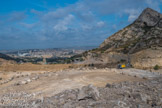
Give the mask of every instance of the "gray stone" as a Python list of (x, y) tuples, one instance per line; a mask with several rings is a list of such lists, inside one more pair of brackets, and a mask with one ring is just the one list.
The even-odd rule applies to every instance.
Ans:
[(147, 26), (154, 26), (159, 22), (160, 18), (160, 14), (154, 10), (153, 10), (149, 8), (148, 8), (144, 10), (143, 13), (139, 16), (138, 21), (144, 22)]
[(83, 87), (79, 90), (78, 96), (78, 100), (92, 99), (96, 101), (99, 100), (100, 94), (99, 96), (99, 92), (96, 87), (95, 87), (91, 85)]

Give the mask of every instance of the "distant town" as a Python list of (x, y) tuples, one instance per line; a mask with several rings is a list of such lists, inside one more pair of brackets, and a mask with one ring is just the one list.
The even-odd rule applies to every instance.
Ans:
[(7, 52), (6, 54), (13, 57), (39, 57), (37, 58), (42, 57), (48, 58), (55, 57), (70, 57), (74, 55), (79, 54), (85, 51), (86, 50), (83, 50), (79, 49), (81, 50), (69, 49), (41, 49), (43, 50), (39, 49), (33, 49), (29, 50), (24, 50)]
[(0, 53), (3, 53), (11, 57), (16, 58), (18, 59), (16, 60), (20, 63), (30, 62), (34, 63), (38, 64), (37, 63), (41, 64), (44, 63), (42, 64), (64, 63), (69, 63), (74, 60), (71, 59), (71, 58), (76, 55), (79, 55), (86, 51), (96, 47), (76, 47), (74, 48), (57, 48), (41, 49), (33, 49), (17, 50), (12, 51), (14, 50), (12, 50), (0, 51)]

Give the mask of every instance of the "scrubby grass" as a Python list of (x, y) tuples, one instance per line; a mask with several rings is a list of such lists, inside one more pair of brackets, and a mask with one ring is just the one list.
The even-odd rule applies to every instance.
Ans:
[(158, 70), (160, 67), (157, 65), (155, 65), (154, 68), (154, 70)]
[(45, 65), (37, 64), (27, 63), (23, 63), (25, 64), (9, 64), (1, 65), (0, 70), (3, 71), (49, 71), (54, 70), (58, 71), (58, 70), (70, 68), (68, 67), (73, 65), (71, 64), (49, 64)]

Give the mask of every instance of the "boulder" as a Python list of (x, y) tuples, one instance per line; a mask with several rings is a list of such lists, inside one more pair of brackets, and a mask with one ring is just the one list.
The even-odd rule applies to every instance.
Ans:
[(85, 86), (80, 89), (78, 95), (78, 97), (77, 97), (79, 101), (81, 100), (92, 99), (96, 101), (99, 100), (99, 96), (100, 97), (98, 89), (92, 85), (87, 85), (89, 86)]

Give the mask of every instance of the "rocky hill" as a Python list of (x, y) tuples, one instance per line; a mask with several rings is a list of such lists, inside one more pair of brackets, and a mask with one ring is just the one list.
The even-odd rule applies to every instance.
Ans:
[(161, 14), (154, 10), (149, 8), (146, 8), (136, 20), (131, 24), (106, 39), (105, 40), (99, 47), (90, 51), (86, 52), (83, 54), (87, 63), (102, 63), (115, 64), (115, 65), (121, 62), (130, 62), (134, 67), (143, 68), (148, 68), (152, 67), (156, 65), (162, 66), (162, 14)]

